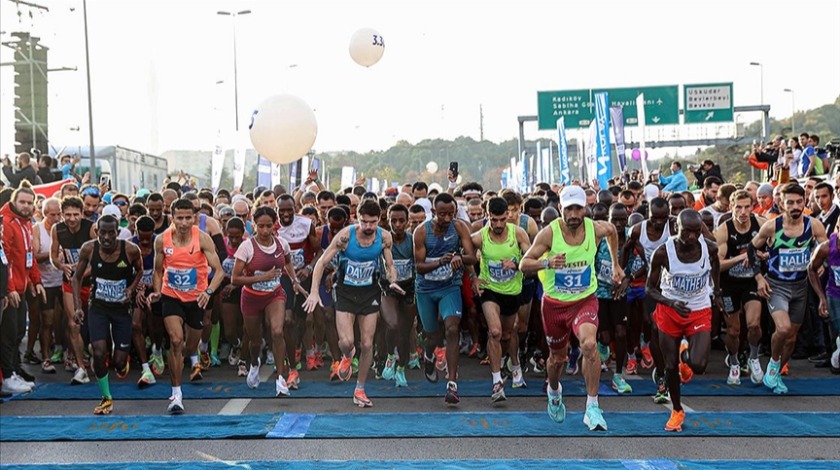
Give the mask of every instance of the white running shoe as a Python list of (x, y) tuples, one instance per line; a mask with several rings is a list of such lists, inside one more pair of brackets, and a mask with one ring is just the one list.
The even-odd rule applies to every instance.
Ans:
[(228, 356), (228, 362), (230, 366), (237, 366), (241, 355), (241, 346), (234, 346), (231, 350)]
[(515, 367), (512, 371), (512, 388), (523, 388), (527, 387), (521, 368), (522, 367)]
[(90, 380), (87, 373), (85, 368), (79, 367), (76, 371), (71, 381), (71, 385), (88, 384)]
[(274, 365), (275, 363), (275, 359), (272, 351), (267, 351), (266, 358), (267, 358), (266, 361), (267, 365)]
[(284, 378), (278, 375), (275, 383), (276, 393), (276, 397), (288, 397), (290, 394), (289, 389)]
[(15, 372), (14, 373), (13, 371), (12, 376), (17, 378), (23, 384), (31, 389), (35, 388), (35, 382), (29, 381), (23, 378)]
[(730, 365), (730, 371), (726, 383), (729, 385), (741, 385), (740, 376), (740, 365)]
[(764, 372), (762, 369), (760, 361), (758, 358), (749, 358), (748, 363), (750, 371), (750, 379), (753, 384), (761, 384), (763, 380), (764, 376)]
[(21, 393), (27, 393), (31, 391), (31, 387), (25, 384), (23, 380), (14, 373), (8, 378), (3, 380), (2, 387), (2, 391), (8, 393), (16, 394)]
[(246, 383), (248, 387), (254, 389), (258, 387), (260, 383), (259, 370), (259, 364), (257, 365), (251, 365), (246, 379)]
[(182, 396), (174, 396), (170, 398), (170, 404), (168, 405), (167, 412), (170, 414), (181, 414), (185, 411), (184, 407), (182, 403)]

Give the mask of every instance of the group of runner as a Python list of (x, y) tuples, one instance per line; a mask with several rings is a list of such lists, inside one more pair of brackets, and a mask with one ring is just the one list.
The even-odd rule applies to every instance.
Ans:
[[(729, 385), (739, 385), (742, 372), (781, 395), (788, 392), (782, 378), (804, 317), (809, 282), (819, 298), (819, 312), (840, 329), (840, 256), (835, 232), (829, 236), (819, 219), (805, 215), (806, 189), (795, 183), (779, 186), (780, 215), (769, 221), (757, 214), (761, 202), (747, 190), (716, 190), (708, 209), (694, 211), (686, 193), (661, 194), (659, 188), (635, 183), (598, 192), (575, 185), (562, 188), (543, 184), (525, 198), (515, 190), (489, 191), (472, 182), (430, 196), (428, 185), (419, 182), (381, 198), (359, 186), (339, 195), (326, 191), (315, 173), (293, 194), (259, 188), (251, 197), (226, 191), (139, 191), (136, 195), (104, 194), (96, 187), (68, 184), (54, 197), (37, 203), (35, 193), (25, 183), (13, 192), (0, 214), (6, 217), (2, 260), (11, 274), (1, 329), (20, 331), (27, 304), (32, 309), (25, 361), (40, 364), (43, 374), (55, 373), (58, 365), (73, 373), (71, 384), (88, 384), (91, 369), (103, 397), (94, 414), (112, 413), (109, 371), (124, 379), (130, 370), (129, 354), (141, 364), (140, 389), (154, 384), (168, 366), (172, 390), (167, 411), (175, 415), (185, 411), (182, 381), (185, 356), (190, 356), (189, 381), (198, 381), (224, 357), (251, 388), (259, 388), (261, 366), (275, 366), (275, 396), (287, 396), (300, 386), (300, 369), (317, 370), (331, 357), (329, 380), (349, 381), (355, 373), (354, 405), (372, 407), (364, 389), (370, 373), (407, 387), (406, 368), (422, 368), (429, 382), (445, 381), (445, 403), (458, 404), (459, 356), (480, 357), (489, 364), (491, 401), (505, 401), (505, 386), (526, 387), (525, 370), (544, 376), (549, 418), (559, 423), (566, 419), (560, 375), (582, 373), (588, 390), (583, 423), (591, 430), (608, 429), (598, 398), (600, 374), (612, 367), (611, 387), (621, 394), (632, 392), (626, 376), (649, 368), (658, 388), (654, 401), (674, 405), (664, 429), (680, 432), (684, 418), (679, 385), (706, 371), (714, 322), (724, 318)], [(34, 378), (20, 367), (19, 336), (0, 340), (3, 391), (18, 393), (32, 390)], [(770, 359), (765, 372), (759, 360), (760, 320), (764, 301), (774, 322)], [(32, 349), (38, 342), (42, 358)]]

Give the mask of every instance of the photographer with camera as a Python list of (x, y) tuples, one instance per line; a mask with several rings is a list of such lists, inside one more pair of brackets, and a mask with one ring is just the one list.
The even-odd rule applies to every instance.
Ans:
[(698, 187), (704, 187), (705, 179), (711, 176), (717, 177), (721, 181), (720, 185), (724, 181), (720, 166), (711, 160), (704, 160), (699, 169), (692, 166), (690, 168), (696, 179)]
[(17, 188), (23, 180), (27, 180), (33, 185), (41, 184), (41, 181), (36, 172), (35, 168), (31, 162), (31, 154), (25, 152), (18, 154), (17, 161), (18, 171), (13, 171), (11, 160), (6, 156), (2, 161), (3, 166), (2, 170), (9, 183), (11, 188)]
[(775, 164), (783, 162), (787, 147), (783, 136), (777, 135), (772, 142), (770, 142), (765, 145), (753, 144), (753, 152), (756, 161), (767, 164), (767, 181), (773, 181), (779, 177), (775, 173), (777, 170)]

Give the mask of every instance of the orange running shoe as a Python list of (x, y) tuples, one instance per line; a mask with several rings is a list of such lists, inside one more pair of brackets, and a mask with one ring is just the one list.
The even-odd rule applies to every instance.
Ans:
[(641, 348), (642, 358), (641, 367), (645, 369), (649, 369), (653, 367), (653, 360), (651, 352), (649, 346)]
[(316, 366), (319, 368), (323, 367), (325, 364), (323, 357), (323, 354), (320, 349), (317, 349), (314, 354)]
[(318, 369), (317, 360), (315, 354), (307, 354), (306, 359), (306, 366), (307, 370), (314, 370)]
[(330, 373), (329, 380), (331, 381), (335, 381), (340, 380), (338, 371), (339, 371), (340, 362), (338, 361), (333, 361), (331, 366), (330, 369)]
[(679, 368), (680, 378), (682, 383), (688, 383), (693, 377), (693, 371), (689, 365), (685, 363), (683, 358), (688, 348), (687, 342), (683, 342), (680, 346), (679, 357)]
[(286, 382), (289, 389), (297, 390), (299, 388), (300, 378), (299, 373), (295, 368), (291, 368), (288, 374), (288, 378)]
[(437, 347), (439, 348), (435, 348), (434, 353), (436, 360), (436, 367), (439, 371), (443, 371), (447, 370), (446, 349), (441, 347)]
[(477, 343), (473, 343), (468, 353), (468, 357), (472, 358), (477, 357), (481, 350), (481, 346)]
[(682, 426), (684, 422), (685, 418), (685, 414), (684, 410), (676, 411), (678, 410), (672, 410), (670, 417), (666, 424), (664, 429), (667, 431), (678, 432), (682, 432)]
[(353, 399), (353, 403), (362, 408), (372, 407), (372, 403), (370, 399), (366, 395), (364, 389), (359, 389), (357, 388), (354, 393)]
[(338, 372), (338, 376), (341, 381), (348, 381), (352, 376), (352, 358), (342, 357), (339, 365)]
[(788, 376), (789, 374), (789, 370), (788, 363), (786, 363), (781, 369), (780, 374), (783, 376)]

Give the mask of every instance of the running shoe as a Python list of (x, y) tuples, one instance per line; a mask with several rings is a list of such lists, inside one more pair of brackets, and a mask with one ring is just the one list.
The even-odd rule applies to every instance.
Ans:
[(490, 361), (489, 355), (485, 355), (480, 361), (480, 365), (489, 365)]
[(787, 394), (788, 392), (788, 388), (784, 383), (781, 376), (779, 376), (777, 381), (776, 386), (773, 390), (774, 394)]
[(531, 367), (531, 371), (537, 374), (541, 374), (545, 373), (545, 363), (544, 359), (535, 357), (531, 357), (530, 361)]
[(306, 354), (306, 369), (311, 371), (313, 370), (317, 370), (319, 366), (318, 365), (316, 357), (314, 353), (310, 354)]
[(94, 415), (109, 415), (113, 410), (113, 400), (110, 398), (102, 397), (100, 404), (94, 409)]
[(566, 372), (569, 375), (576, 375), (580, 369), (579, 364), (581, 356), (580, 348), (571, 348), (567, 358), (568, 362)]
[(658, 404), (662, 404), (667, 403), (670, 399), (668, 391), (666, 379), (663, 374), (661, 377), (657, 375), (657, 369), (654, 367), (652, 371), (652, 377), (653, 381), (657, 388), (657, 390), (653, 398), (654, 403)]
[(446, 348), (439, 347), (434, 350), (435, 361), (435, 365), (438, 371), (442, 372), (447, 370)]
[(458, 390), (456, 382), (452, 381), (448, 381), (447, 388), (445, 396), (445, 403), (451, 405), (457, 405), (460, 401), (460, 397), (458, 394)]
[(295, 353), (295, 361), (297, 371), (302, 369), (301, 357), (302, 359), (302, 348), (296, 348)]
[(632, 388), (625, 380), (620, 374), (614, 374), (612, 380), (612, 388), (620, 394), (630, 393), (632, 392)]
[(128, 356), (126, 359), (125, 366), (122, 370), (116, 371), (116, 376), (120, 379), (125, 379), (129, 373), (130, 371), (130, 359)]
[(36, 365), (41, 364), (41, 361), (35, 353), (34, 351), (27, 351), (24, 356), (24, 362), (31, 365)]
[(641, 367), (644, 369), (649, 369), (653, 367), (654, 363), (649, 345), (641, 348), (642, 359), (641, 362)]
[(210, 354), (206, 351), (202, 351), (199, 355), (199, 361), (198, 365), (202, 371), (207, 371), (210, 367), (211, 363)]
[(84, 368), (78, 368), (75, 373), (71, 381), (71, 385), (75, 385), (86, 384), (90, 382), (89, 376)]
[(523, 373), (520, 366), (519, 368), (518, 366), (513, 369), (511, 374), (512, 380), (512, 388), (526, 388), (527, 385), (524, 379)]
[(163, 358), (162, 354), (157, 355), (152, 355), (150, 362), (150, 365), (153, 373), (157, 376), (162, 376), (165, 372), (166, 363)]
[(729, 385), (741, 385), (740, 376), (740, 365), (730, 365), (730, 371), (726, 383)]
[(558, 394), (555, 398), (549, 394), (548, 397), (548, 404), (547, 409), (549, 417), (556, 423), (560, 423), (564, 422), (566, 413), (566, 409), (564, 404), (562, 400), (562, 396)]
[(358, 358), (354, 356), (352, 359), (351, 363), (352, 373), (356, 374), (357, 372), (358, 374), (359, 363)]
[(63, 347), (59, 345), (55, 347), (53, 354), (49, 358), (51, 363), (55, 364), (56, 363), (62, 362), (62, 360), (64, 352)]
[(65, 356), (63, 363), (64, 363), (64, 371), (69, 372), (73, 373), (79, 368), (78, 365), (74, 359), (68, 355), (69, 356)]
[(339, 366), (338, 372), (338, 376), (341, 381), (347, 381), (351, 378), (353, 373), (352, 366), (352, 360), (346, 357), (342, 357)]
[(600, 358), (601, 362), (606, 362), (609, 360), (610, 356), (610, 349), (609, 345), (604, 345), (600, 342), (596, 342), (597, 348)]
[(182, 403), (182, 396), (174, 396), (170, 398), (170, 402), (167, 408), (167, 412), (170, 414), (177, 415), (184, 413), (185, 409)]
[(266, 354), (266, 364), (269, 365), (275, 365), (275, 360), (274, 355), (272, 351), (267, 351)]
[(211, 367), (217, 367), (221, 366), (222, 363), (220, 359), (217, 354), (210, 353), (210, 363)]
[(597, 404), (594, 403), (587, 405), (583, 421), (590, 431), (606, 431), (608, 430), (606, 422), (603, 416), (603, 412)]
[(392, 354), (388, 355), (381, 373), (382, 378), (386, 380), (393, 380), (395, 375), (396, 361), (396, 357)]
[(237, 376), (240, 377), (247, 377), (248, 373), (249, 372), (248, 367), (245, 361), (240, 360), (238, 364)]
[(672, 410), (671, 414), (669, 419), (664, 427), (665, 431), (678, 432), (682, 432), (682, 426), (684, 422), (685, 418), (685, 414), (684, 410)]
[(297, 390), (299, 387), (300, 381), (300, 377), (299, 373), (296, 369), (292, 369), (289, 371), (287, 383), (290, 389)]
[(780, 367), (779, 363), (775, 362), (771, 360), (768, 365), (767, 371), (765, 373), (762, 381), (765, 386), (771, 389), (775, 389), (778, 383), (780, 376), (779, 371)]
[(626, 374), (629, 375), (637, 375), (638, 373), (638, 364), (636, 359), (632, 358), (628, 360), (625, 369)]
[(234, 346), (228, 356), (228, 362), (230, 366), (237, 366), (241, 355), (241, 342)]
[(439, 379), (439, 374), (435, 366), (435, 359), (429, 359), (424, 357), (424, 373), (425, 377), (429, 382), (433, 383), (437, 383)]
[(287, 397), (290, 395), (289, 388), (285, 380), (282, 376), (278, 374), (278, 377), (275, 382), (275, 387), (276, 397)]
[(740, 371), (741, 375), (746, 375), (750, 373), (750, 369), (749, 368), (747, 355), (745, 352), (741, 352), (738, 356), (740, 367)]
[(787, 363), (781, 368), (780, 375), (783, 376), (787, 376), (790, 374), (789, 369), (789, 363)]
[[(832, 354), (830, 360), (831, 367), (836, 369), (840, 367), (840, 346), (838, 346), (838, 347)], [(840, 338), (838, 338), (838, 342), (840, 342)]]
[(396, 387), (408, 387), (407, 381), (405, 375), (405, 368), (397, 365), (395, 373), (395, 379)]
[(747, 360), (750, 372), (750, 379), (753, 384), (758, 384), (762, 383), (764, 375), (760, 361), (758, 358), (753, 359), (751, 358)]
[(340, 362), (338, 361), (333, 361), (330, 368), (330, 373), (329, 380), (331, 381), (335, 381), (340, 380), (338, 372), (339, 370)]
[(246, 383), (248, 387), (252, 389), (256, 389), (260, 384), (259, 369), (260, 367), (259, 360), (257, 365), (251, 365), (248, 372), (246, 379)]
[(491, 402), (495, 403), (501, 401), (505, 401), (506, 399), (504, 384), (501, 380), (497, 382), (492, 385), (491, 396)]
[(409, 355), (408, 368), (411, 369), (420, 369), (421, 367), (420, 361), (420, 357), (417, 353), (413, 353)]
[(469, 350), (468, 355), (468, 357), (473, 358), (477, 357), (481, 352), (481, 348), (480, 344), (476, 343), (473, 343)]
[(319, 369), (325, 366), (324, 356), (320, 348), (315, 351), (314, 355), (315, 359), (315, 364), (318, 369)]
[(364, 389), (357, 388), (354, 392), (353, 403), (361, 408), (373, 407), (372, 402), (366, 395)]
[(148, 387), (156, 383), (155, 375), (150, 371), (146, 371), (144, 370), (140, 378), (137, 383), (138, 389), (143, 389)]
[(190, 381), (192, 382), (199, 381), (203, 379), (201, 363), (196, 363), (192, 368), (190, 375)]
[(681, 343), (679, 351), (679, 368), (680, 378), (682, 383), (688, 383), (693, 377), (693, 371), (689, 365), (687, 364), (688, 360), (688, 343), (684, 339)]
[(41, 367), (43, 373), (54, 374), (56, 373), (56, 369), (54, 365), (52, 364), (51, 359), (45, 359), (42, 364)]

